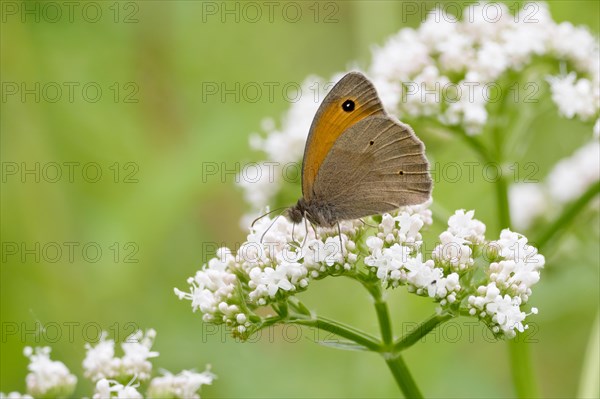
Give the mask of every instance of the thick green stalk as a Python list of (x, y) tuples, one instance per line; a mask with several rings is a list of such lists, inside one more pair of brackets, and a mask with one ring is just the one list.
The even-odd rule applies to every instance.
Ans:
[(375, 302), (375, 307), (384, 346), (386, 351), (390, 350), (393, 342), (393, 337), (392, 328), (387, 305), (382, 295), (381, 286), (377, 283), (370, 290)]
[(508, 185), (505, 177), (501, 175), (495, 185), (498, 209), (498, 213), (499, 229), (510, 228), (511, 224), (510, 212), (508, 196)]
[(509, 350), (509, 356), (510, 366), (514, 388), (518, 397), (530, 399), (539, 397), (536, 384), (534, 382), (533, 364), (532, 364), (530, 347), (526, 342), (522, 342), (512, 339), (507, 342)]
[(387, 304), (383, 297), (381, 286), (378, 282), (372, 285), (365, 285), (374, 299), (376, 312), (382, 336), (383, 344), (383, 356), (395, 379), (398, 386), (401, 390), (406, 398), (421, 398), (423, 397), (407, 367), (399, 351), (395, 351), (393, 347), (393, 333)]
[(401, 355), (399, 354), (393, 354), (389, 353), (384, 355), (385, 360), (397, 383), (406, 398), (424, 398), (412, 377)]

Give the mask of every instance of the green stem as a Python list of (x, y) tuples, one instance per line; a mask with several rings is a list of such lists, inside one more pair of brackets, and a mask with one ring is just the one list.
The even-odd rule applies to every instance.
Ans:
[(434, 315), (424, 322), (419, 325), (418, 327), (395, 342), (393, 347), (395, 352), (399, 352), (411, 346), (417, 342), (431, 331), (440, 324), (454, 317), (448, 313)]
[(399, 354), (386, 354), (384, 357), (386, 362), (392, 373), (398, 385), (406, 398), (424, 398), (412, 377), (401, 355)]
[(382, 354), (395, 379), (398, 386), (401, 390), (406, 398), (422, 398), (422, 395), (407, 367), (400, 353), (393, 348), (393, 333), (387, 304), (383, 297), (382, 289), (380, 283), (376, 283), (371, 285), (365, 285), (374, 299), (376, 312), (382, 336), (384, 352)]
[(393, 342), (393, 336), (391, 323), (389, 315), (389, 311), (386, 303), (382, 295), (381, 286), (377, 283), (370, 290), (372, 294), (375, 301), (375, 307), (383, 342), (387, 351), (390, 348)]
[(434, 223), (437, 223), (445, 228), (447, 227), (447, 223), (448, 219), (453, 215), (438, 202), (434, 201), (430, 206), (432, 213), (432, 218)]
[(504, 176), (500, 176), (498, 180), (495, 185), (496, 191), (497, 202), (498, 210), (499, 230), (506, 228), (510, 228), (511, 224), (510, 212), (508, 194), (508, 185), (506, 180)]
[(372, 351), (379, 352), (381, 351), (381, 346), (377, 339), (370, 335), (352, 327), (336, 321), (323, 317), (318, 317), (314, 318), (308, 319), (303, 318), (291, 319), (287, 321), (290, 323), (307, 326), (329, 332), (352, 341)]
[(290, 297), (289, 300), (290, 307), (297, 312), (303, 315), (311, 317), (312, 315), (311, 311), (296, 297)]
[(488, 150), (485, 146), (477, 137), (466, 134), (463, 130), (457, 130), (466, 143), (474, 150), (479, 154), (484, 161), (489, 162), (493, 159), (490, 154)]
[(533, 370), (533, 366), (531, 358), (530, 347), (527, 343), (512, 339), (507, 342), (509, 350), (509, 355), (513, 385), (519, 398), (535, 398), (539, 397), (534, 379)]
[(580, 198), (573, 202), (563, 209), (562, 213), (540, 236), (537, 240), (533, 241), (539, 250), (543, 247), (555, 236), (567, 226), (575, 217), (578, 213), (582, 211), (585, 207), (600, 191), (600, 181), (598, 181), (589, 187)]

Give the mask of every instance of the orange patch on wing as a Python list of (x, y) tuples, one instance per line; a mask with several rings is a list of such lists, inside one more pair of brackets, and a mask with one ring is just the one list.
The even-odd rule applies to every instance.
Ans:
[[(380, 107), (378, 102), (375, 104), (360, 104), (356, 98), (350, 97), (344, 97), (343, 99), (331, 103), (314, 123), (311, 140), (307, 145), (303, 166), (303, 194), (306, 199), (312, 197), (312, 187), (322, 163), (338, 138), (343, 133), (350, 127), (361, 120), (376, 113), (380, 112)], [(352, 112), (347, 112), (342, 109), (342, 104), (347, 100), (352, 100), (355, 104), (355, 108)]]

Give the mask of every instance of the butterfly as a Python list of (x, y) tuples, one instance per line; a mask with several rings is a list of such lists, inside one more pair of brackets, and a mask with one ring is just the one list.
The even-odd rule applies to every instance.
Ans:
[(287, 218), (294, 223), (299, 223), (305, 218), (316, 226), (331, 227), (343, 220), (355, 219), (392, 211), (402, 206), (419, 204), (428, 200), (431, 194), (432, 182), (424, 145), (409, 126), (400, 122), (387, 114), (372, 83), (360, 72), (350, 72), (344, 76), (325, 97), (314, 118), (307, 138), (302, 166), (302, 196), (295, 205), (287, 209)]

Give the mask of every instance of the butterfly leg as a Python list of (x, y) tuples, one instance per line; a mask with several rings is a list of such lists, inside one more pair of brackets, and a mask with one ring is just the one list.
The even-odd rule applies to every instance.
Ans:
[(308, 227), (307, 223), (306, 212), (304, 212), (304, 218), (303, 216), (305, 227), (305, 236), (301, 245), (301, 249), (303, 249), (306, 242), (307, 242), (308, 236)]
[(296, 223), (291, 222), (293, 223), (292, 227), (291, 238), (292, 242), (290, 243), (290, 247), (296, 248), (298, 249), (302, 249), (303, 244), (300, 245), (296, 244), (296, 240), (295, 239), (294, 234)]

